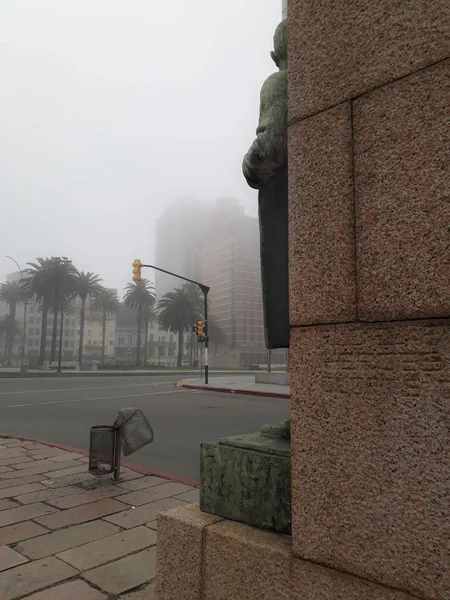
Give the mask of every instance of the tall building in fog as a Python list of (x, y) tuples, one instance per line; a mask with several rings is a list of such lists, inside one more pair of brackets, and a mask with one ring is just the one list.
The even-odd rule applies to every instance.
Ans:
[[(169, 204), (160, 218), (156, 221), (156, 266), (179, 274), (194, 280), (201, 280), (200, 254), (202, 235), (205, 230), (213, 208), (212, 203), (190, 198), (183, 198)], [(165, 293), (182, 284), (180, 280), (159, 272), (155, 272), (155, 285), (157, 297), (161, 298)]]
[(266, 359), (264, 337), (259, 246), (259, 227), (257, 218), (245, 215), (243, 206), (235, 199), (219, 199), (213, 209), (203, 237), (202, 250), (202, 279), (210, 288), (211, 312), (220, 325), (227, 337), (228, 343), (241, 365), (255, 363), (264, 363)]

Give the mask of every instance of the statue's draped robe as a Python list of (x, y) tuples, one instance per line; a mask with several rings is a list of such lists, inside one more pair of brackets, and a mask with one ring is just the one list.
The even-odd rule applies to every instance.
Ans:
[(262, 285), (266, 345), (269, 349), (289, 347), (289, 301), (288, 278), (288, 191), (287, 168), (287, 70), (281, 70), (271, 75), (264, 83), (261, 90), (259, 124), (256, 132), (257, 136), (243, 161), (243, 173), (249, 185), (258, 191)]

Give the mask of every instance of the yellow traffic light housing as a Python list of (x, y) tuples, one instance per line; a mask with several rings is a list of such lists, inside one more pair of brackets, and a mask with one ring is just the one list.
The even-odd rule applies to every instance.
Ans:
[(142, 263), (140, 259), (135, 259), (132, 264), (133, 268), (133, 281), (141, 281), (141, 275)]
[(197, 322), (197, 334), (200, 338), (201, 337), (204, 335), (204, 324), (201, 320)]

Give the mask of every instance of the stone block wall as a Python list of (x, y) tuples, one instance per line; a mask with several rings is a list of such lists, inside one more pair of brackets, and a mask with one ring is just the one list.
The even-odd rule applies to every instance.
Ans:
[(450, 421), (450, 276), (449, 125), (450, 70), (449, 5), (439, 0), (417, 1), (317, 0), (289, 0), (289, 171), (291, 372), (292, 416), (293, 553), (297, 558), (333, 568), (335, 580), (351, 575), (386, 588), (386, 594), (399, 591), (429, 600), (444, 600), (450, 597), (449, 545), (450, 533)]

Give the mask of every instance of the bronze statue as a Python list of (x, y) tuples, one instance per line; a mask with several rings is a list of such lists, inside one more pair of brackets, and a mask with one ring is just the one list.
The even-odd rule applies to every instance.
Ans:
[(256, 132), (257, 136), (243, 160), (243, 172), (248, 184), (259, 191), (258, 198), (262, 284), (266, 345), (269, 349), (289, 347), (288, 250), (288, 204), (287, 159), (287, 18), (277, 26), (274, 37), (274, 49), (271, 56), (279, 70), (268, 77), (261, 88), (259, 123)]

